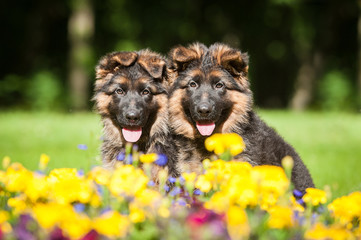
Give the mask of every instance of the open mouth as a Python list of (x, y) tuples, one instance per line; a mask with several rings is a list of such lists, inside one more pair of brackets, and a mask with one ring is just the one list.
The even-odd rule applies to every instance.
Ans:
[(215, 123), (211, 121), (197, 121), (196, 124), (196, 126), (199, 132), (202, 136), (210, 136), (213, 132), (215, 128)]
[(131, 142), (132, 143), (137, 142), (140, 138), (142, 134), (142, 128), (140, 127), (124, 127), (123, 129), (122, 127), (122, 132), (123, 136), (127, 142)]

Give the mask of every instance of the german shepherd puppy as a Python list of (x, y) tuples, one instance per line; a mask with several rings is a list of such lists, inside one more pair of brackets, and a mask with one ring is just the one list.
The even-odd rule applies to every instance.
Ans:
[(125, 142), (137, 143), (139, 151), (161, 153), (167, 154), (167, 150), (172, 149), (168, 144), (168, 118), (167, 101), (166, 63), (164, 58), (158, 54), (147, 50), (142, 50), (137, 52), (116, 52), (108, 54), (101, 58), (96, 68), (96, 72), (95, 93), (94, 98), (97, 111), (101, 116), (104, 127), (104, 137), (102, 147), (102, 159), (105, 166), (110, 168), (114, 166), (118, 155), (125, 146)]
[(196, 43), (187, 47), (181, 46), (176, 47), (169, 52), (168, 63), (168, 75), (171, 85), (169, 93), (169, 116), (171, 131), (178, 149), (177, 154), (176, 169), (179, 173), (191, 170), (201, 171), (201, 160), (209, 158), (211, 154), (205, 149), (204, 142), (205, 138), (213, 133), (236, 133), (243, 137), (246, 146), (245, 150), (235, 158), (255, 165), (272, 165), (281, 166), (281, 160), (288, 155), (294, 159), (294, 165), (291, 179), (297, 189), (303, 191), (309, 187), (314, 187), (312, 179), (308, 170), (294, 149), (287, 143), (271, 128), (264, 123), (252, 109), (253, 101), (248, 79), (248, 55), (226, 45), (218, 43), (212, 45), (208, 48), (202, 44)]

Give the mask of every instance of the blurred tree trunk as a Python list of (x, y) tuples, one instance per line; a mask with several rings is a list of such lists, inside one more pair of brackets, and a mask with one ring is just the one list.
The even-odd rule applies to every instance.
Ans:
[(357, 33), (358, 35), (358, 82), (357, 80), (358, 86), (358, 105), (361, 106), (361, 0), (358, 1), (359, 7), (358, 25)]
[(90, 42), (93, 36), (94, 30), (94, 16), (90, 0), (71, 0), (71, 6), (72, 12), (68, 24), (68, 33), (70, 49), (69, 70), (69, 74), (70, 100), (72, 109), (76, 111), (84, 110), (88, 107), (90, 78), (87, 69), (87, 63), (92, 51)]
[(295, 86), (295, 92), (291, 101), (291, 109), (298, 111), (304, 111), (309, 105), (313, 99), (314, 90), (315, 86), (315, 82), (320, 72), (322, 63), (322, 59), (321, 54), (317, 52), (313, 54), (311, 53), (305, 54), (302, 58), (302, 62), (297, 75)]

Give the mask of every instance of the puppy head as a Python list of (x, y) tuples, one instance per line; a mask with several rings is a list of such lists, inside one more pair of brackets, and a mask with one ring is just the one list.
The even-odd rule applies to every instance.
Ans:
[(203, 45), (199, 44), (194, 44), (187, 47), (179, 46), (170, 51), (168, 66), (168, 73), (169, 79), (172, 85), (169, 100), (169, 108), (171, 125), (176, 133), (181, 134), (193, 139), (197, 137), (208, 136), (215, 132), (229, 132), (237, 130), (239, 124), (244, 120), (247, 111), (249, 111), (252, 100), (247, 77), (248, 69), (248, 55), (223, 44), (214, 44), (207, 48)]
[(95, 96), (96, 108), (103, 118), (110, 118), (115, 126), (120, 130), (126, 141), (131, 142), (136, 142), (144, 135), (149, 135), (156, 120), (157, 114), (165, 111), (166, 107), (164, 100), (166, 99), (165, 64), (165, 60), (159, 55), (148, 50), (144, 50), (137, 52), (116, 52), (108, 54), (101, 58), (96, 68)]

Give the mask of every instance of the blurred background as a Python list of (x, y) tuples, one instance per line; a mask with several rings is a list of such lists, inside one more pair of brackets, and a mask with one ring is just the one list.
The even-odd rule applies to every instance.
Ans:
[(207, 45), (220, 41), (241, 49), (250, 54), (250, 77), (255, 97), (255, 102), (259, 107), (274, 108), (345, 110), (358, 111), (361, 103), (357, 100), (361, 90), (361, 78), (358, 72), (358, 55), (359, 47), (358, 36), (361, 32), (358, 26), (360, 8), (357, 0), (313, 0), (217, 1), (211, 0), (159, 1), (150, 3), (144, 0), (133, 1), (119, 0), (54, 0), (50, 1), (40, 0), (31, 1), (21, 0), (3, 1), (1, 9), (2, 36), (0, 40), (1, 51), (0, 78), (0, 105), (2, 109), (11, 108), (32, 109), (36, 110), (55, 109), (69, 111), (90, 109), (91, 104), (89, 100), (94, 79), (94, 67), (101, 56), (111, 51), (134, 50), (148, 48), (166, 55), (170, 48), (178, 44), (188, 44), (197, 40)]
[[(316, 185), (335, 184), (334, 188), (345, 192), (352, 189), (361, 189), (361, 177), (356, 174), (350, 174), (355, 168), (361, 170), (361, 119), (360, 115), (361, 83), (360, 61), (361, 53), (361, 29), (360, 0), (294, 0), (234, 1), (194, 0), (174, 1), (86, 0), (13, 0), (3, 2), (0, 11), (1, 26), (0, 91), (0, 157), (10, 155), (14, 161), (19, 161), (34, 169), (41, 152), (48, 153), (54, 160), (51, 167), (73, 166), (78, 167), (90, 166), (89, 158), (99, 159), (99, 139), (101, 132), (101, 122), (92, 109), (92, 87), (95, 80), (94, 68), (100, 57), (111, 51), (128, 51), (148, 48), (166, 55), (169, 49), (179, 44), (185, 45), (197, 41), (209, 45), (215, 42), (223, 42), (250, 54), (250, 79), (256, 106), (260, 108), (261, 116), (296, 148), (316, 178)], [(88, 148), (77, 149), (77, 144), (87, 144)], [(350, 186), (346, 189), (340, 188), (346, 181)], [(327, 172), (319, 166), (332, 166)], [(340, 173), (335, 177), (334, 168)], [(266, 109), (279, 109), (274, 112)]]

